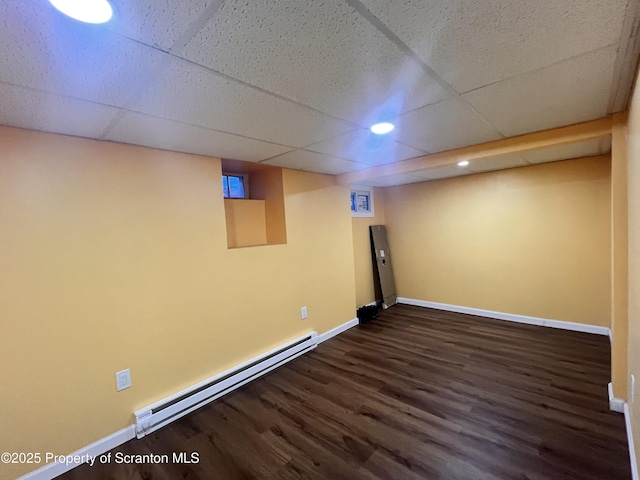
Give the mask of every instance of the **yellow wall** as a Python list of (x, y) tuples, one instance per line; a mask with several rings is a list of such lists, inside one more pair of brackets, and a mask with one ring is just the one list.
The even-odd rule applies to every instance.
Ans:
[(356, 306), (362, 306), (374, 302), (376, 298), (374, 287), (372, 255), (371, 251), (369, 225), (379, 225), (385, 223), (383, 189), (374, 188), (373, 193), (374, 217), (356, 217), (352, 218), (353, 238), (354, 262), (356, 285)]
[(612, 273), (611, 292), (612, 300), (611, 323), (611, 378), (614, 398), (628, 399), (627, 383), (628, 375), (627, 369), (628, 343), (628, 209), (627, 188), (628, 177), (627, 168), (628, 163), (627, 154), (627, 112), (614, 115), (612, 128), (611, 207), (612, 216), (611, 221), (611, 261)]
[(390, 246), (394, 255), (394, 272), (398, 296), (507, 313), (604, 326), (610, 325), (610, 161), (599, 158), (566, 161), (390, 188), (385, 193), (385, 216)]
[(224, 203), (228, 244), (229, 248), (233, 248), (251, 246), (266, 245), (267, 241), (265, 215), (265, 200), (237, 199), (225, 199)]
[[(629, 259), (628, 274), (628, 374), (636, 377), (635, 402), (627, 398), (630, 411), (634, 440), (636, 459), (640, 459), (640, 400), (638, 391), (640, 379), (640, 293), (640, 240), (640, 93), (636, 84), (629, 109), (628, 132), (628, 147), (627, 151), (628, 159), (628, 255)], [(633, 392), (629, 389), (630, 397)]]
[[(132, 423), (132, 412), (310, 330), (325, 332), (355, 317), (353, 240), (348, 187), (336, 185), (333, 177), (284, 169), (283, 182), (287, 221), (287, 244), (228, 250), (218, 159), (0, 127), (0, 364), (4, 366), (2, 377), (0, 451), (70, 453)], [(116, 393), (114, 373), (130, 367), (133, 387)], [(33, 469), (29, 467), (3, 466), (2, 477), (12, 478)], [(308, 305), (309, 319), (300, 321), (300, 306)]]
[(262, 169), (256, 171), (249, 176), (251, 198), (262, 199), (265, 201), (265, 211), (266, 243), (271, 245), (287, 243), (286, 230), (286, 220), (283, 189), (283, 182), (282, 169), (278, 167), (268, 167), (260, 165)]

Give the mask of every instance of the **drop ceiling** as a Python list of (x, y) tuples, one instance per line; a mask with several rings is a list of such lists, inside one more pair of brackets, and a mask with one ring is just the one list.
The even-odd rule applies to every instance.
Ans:
[[(434, 153), (600, 118), (626, 108), (638, 57), (637, 33), (640, 10), (637, 0), (407, 0), (403, 1), (373, 0), (113, 0), (117, 15), (108, 25), (85, 25), (62, 16), (45, 0), (0, 0), (0, 124), (37, 130), (274, 165), (336, 175), (368, 169)], [(443, 166), (362, 181), (373, 186), (388, 186), (605, 153), (609, 152), (612, 144), (606, 139), (486, 159), (466, 167)], [(387, 136), (374, 136), (367, 128), (378, 120), (392, 120), (397, 128)]]

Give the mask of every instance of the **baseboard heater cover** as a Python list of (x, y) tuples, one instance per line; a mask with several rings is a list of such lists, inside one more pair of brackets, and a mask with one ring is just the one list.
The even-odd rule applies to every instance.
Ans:
[(269, 372), (282, 365), (315, 348), (318, 343), (318, 333), (314, 331), (305, 335), (230, 369), (167, 398), (135, 412), (136, 422), (136, 438), (141, 438), (148, 434), (214, 400)]

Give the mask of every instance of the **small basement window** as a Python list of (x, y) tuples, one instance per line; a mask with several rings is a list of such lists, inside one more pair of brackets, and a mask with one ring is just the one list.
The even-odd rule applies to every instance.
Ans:
[(228, 198), (245, 199), (249, 198), (247, 175), (245, 174), (222, 174), (222, 180), (223, 194), (224, 198)]
[(282, 168), (254, 163), (228, 159), (221, 159), (221, 172), (224, 202), (227, 238), (227, 245), (229, 249), (237, 248), (270, 245), (281, 245), (287, 243), (284, 192), (284, 181)]

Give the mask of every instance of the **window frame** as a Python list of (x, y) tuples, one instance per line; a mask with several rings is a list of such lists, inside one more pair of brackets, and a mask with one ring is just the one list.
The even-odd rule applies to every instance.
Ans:
[[(352, 217), (374, 217), (373, 188), (371, 187), (361, 186), (352, 186), (350, 190), (350, 205)], [(359, 205), (359, 200), (363, 200), (366, 199), (367, 206), (361, 208)]]
[[(222, 179), (221, 183), (223, 183), (226, 177), (227, 189), (228, 195), (225, 196), (224, 191), (224, 184), (223, 187), (223, 198), (228, 199), (250, 199), (249, 185), (248, 178), (248, 174), (227, 172), (222, 172)], [(242, 178), (244, 194), (244, 196), (240, 197), (234, 197), (230, 196), (231, 189), (229, 183), (229, 177)]]

